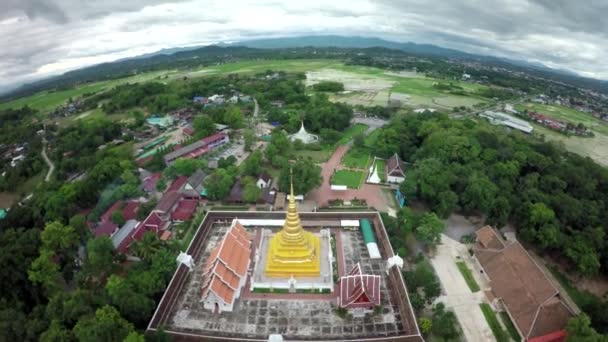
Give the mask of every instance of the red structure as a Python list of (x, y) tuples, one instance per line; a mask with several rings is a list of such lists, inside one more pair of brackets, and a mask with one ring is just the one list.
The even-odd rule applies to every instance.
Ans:
[(363, 316), (367, 311), (371, 311), (375, 306), (380, 305), (380, 275), (375, 275), (363, 274), (359, 263), (358, 262), (348, 274), (340, 278), (340, 291), (338, 299), (338, 306), (351, 310), (354, 316)]

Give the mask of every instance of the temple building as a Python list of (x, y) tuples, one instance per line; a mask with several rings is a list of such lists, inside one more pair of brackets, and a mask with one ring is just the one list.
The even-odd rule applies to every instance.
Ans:
[(266, 275), (270, 277), (318, 277), (320, 273), (320, 238), (312, 233), (304, 230), (298, 212), (297, 212), (292, 180), (291, 191), (286, 218), (285, 222), (281, 231), (274, 235), (270, 241), (268, 251), (266, 262)]
[(316, 289), (320, 291), (324, 289), (333, 290), (332, 267), (333, 256), (331, 250), (329, 230), (324, 229), (317, 233), (306, 231), (303, 227), (297, 209), (293, 187), (293, 180), (292, 178), (291, 187), (286, 217), (281, 230), (274, 234), (270, 229), (263, 229), (259, 247), (256, 251), (256, 259), (255, 268), (251, 285), (252, 289), (257, 288), (277, 288), (288, 289), (294, 292), (298, 289)]
[(378, 275), (363, 274), (360, 264), (358, 262), (347, 275), (341, 277), (340, 280), (338, 303), (339, 307), (348, 309), (351, 314), (355, 317), (362, 317), (367, 313), (373, 311), (374, 307), (380, 305), (380, 283), (381, 277)]
[(210, 310), (216, 313), (220, 313), (224, 311), (231, 312), (233, 309), (235, 301), (240, 297), (241, 289), (245, 285), (247, 278), (247, 272), (251, 262), (251, 236), (238, 221), (235, 219), (219, 245), (212, 250), (205, 266), (203, 275), (201, 300), (205, 309)]
[(289, 135), (288, 137), (292, 142), (296, 140), (300, 140), (302, 143), (306, 144), (313, 143), (318, 141), (318, 136), (313, 134), (308, 133), (305, 129), (303, 121), (302, 121), (300, 130), (297, 133)]

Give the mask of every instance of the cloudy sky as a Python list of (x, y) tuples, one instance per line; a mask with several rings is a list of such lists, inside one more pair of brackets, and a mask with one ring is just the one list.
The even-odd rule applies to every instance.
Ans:
[(202, 45), (217, 42), (266, 37), (317, 34), (334, 34), (375, 36), (393, 40), (435, 44), (474, 53), (512, 57), (541, 62), (548, 66), (570, 70), (585, 76), (608, 79), (608, 4), (608, 0), (583, 0), (584, 4), (570, 0), (465, 0), (443, 1), (419, 0), (309, 0), (301, 1), (253, 0), (193, 1), (169, 0), (0, 0), (0, 89), (85, 66), (156, 51), (163, 48)]

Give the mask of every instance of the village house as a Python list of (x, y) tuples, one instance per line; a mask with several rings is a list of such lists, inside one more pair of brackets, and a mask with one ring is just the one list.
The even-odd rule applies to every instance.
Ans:
[(223, 238), (220, 244), (213, 249), (206, 263), (203, 275), (201, 300), (204, 308), (218, 314), (225, 311), (229, 312), (233, 311), (235, 301), (240, 297), (241, 291), (247, 280), (247, 274), (251, 261), (251, 236), (238, 221), (234, 219), (230, 228)]
[(405, 179), (404, 164), (396, 153), (392, 157), (387, 160), (385, 167), (386, 178), (387, 182), (392, 183), (402, 183)]
[(178, 149), (165, 155), (164, 158), (166, 165), (171, 165), (176, 159), (181, 158), (188, 158), (188, 159), (200, 157), (209, 151), (217, 147), (228, 143), (229, 139), (228, 135), (224, 133), (217, 133), (210, 136), (204, 138), (196, 142)]
[(490, 288), (485, 291), (495, 309), (505, 311), (511, 319), (520, 335), (526, 341), (562, 341), (565, 335), (565, 328), (569, 319), (575, 315), (574, 311), (561, 296), (560, 292), (539, 266), (517, 240), (509, 241), (504, 240), (492, 227), (487, 226), (476, 231), (476, 244), (473, 249), (475, 259), (481, 268), (483, 276), (489, 281)]
[(262, 189), (270, 187), (272, 183), (272, 178), (269, 174), (265, 173), (261, 173), (263, 174), (260, 174), (257, 180), (256, 184), (258, 188)]

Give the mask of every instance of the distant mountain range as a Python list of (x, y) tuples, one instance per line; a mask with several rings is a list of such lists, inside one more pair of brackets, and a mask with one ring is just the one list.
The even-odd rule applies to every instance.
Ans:
[[(131, 73), (154, 68), (184, 65), (195, 60), (202, 61), (206, 58), (215, 58), (234, 53), (251, 56), (268, 54), (268, 50), (277, 49), (300, 48), (335, 48), (358, 49), (381, 48), (401, 51), (408, 54), (447, 58), (462, 61), (478, 62), (491, 65), (523, 70), (540, 77), (547, 77), (559, 81), (608, 93), (608, 82), (579, 76), (572, 72), (548, 67), (539, 63), (533, 63), (521, 60), (472, 54), (457, 50), (445, 48), (429, 44), (420, 44), (409, 42), (397, 42), (371, 37), (354, 37), (331, 35), (323, 35), (246, 40), (230, 43), (225, 43), (209, 46), (199, 46), (163, 49), (156, 52), (71, 71), (64, 74), (24, 85), (4, 95), (0, 96), (0, 100), (23, 96), (52, 87), (60, 87), (78, 83), (118, 77)], [(281, 52), (277, 51), (277, 57), (281, 58)]]

